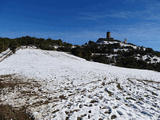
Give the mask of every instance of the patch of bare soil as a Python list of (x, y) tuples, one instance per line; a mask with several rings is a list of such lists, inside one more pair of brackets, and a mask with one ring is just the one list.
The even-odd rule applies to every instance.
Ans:
[[(25, 88), (31, 88), (28, 90), (32, 90), (33, 86), (32, 87), (32, 83), (28, 82), (24, 82), (22, 79), (17, 77), (13, 75), (1, 75), (0, 78), (0, 95), (2, 94), (6, 94), (6, 95), (10, 93), (13, 93), (16, 88), (20, 88), (18, 89)], [(27, 108), (23, 107), (24, 106), (17, 108), (15, 108), (9, 105), (4, 105), (2, 101), (0, 99), (0, 120), (34, 120), (34, 117), (31, 116), (31, 114), (26, 112)], [(22, 97), (28, 96), (28, 98), (32, 96), (37, 96), (37, 94), (33, 91), (21, 91), (21, 95), (23, 96), (19, 96), (19, 98)], [(8, 88), (6, 89), (8, 89), (7, 93), (4, 93), (3, 90), (4, 89)], [(38, 84), (35, 85), (38, 86)]]
[(34, 120), (34, 118), (25, 112), (25, 109), (21, 110), (23, 109), (20, 110), (17, 110), (12, 107), (8, 105), (0, 105), (0, 120)]

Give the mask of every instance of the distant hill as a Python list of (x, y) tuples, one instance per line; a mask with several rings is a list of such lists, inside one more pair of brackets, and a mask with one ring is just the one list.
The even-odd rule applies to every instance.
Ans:
[(97, 40), (97, 42), (90, 41), (86, 44), (78, 48), (75, 48), (72, 50), (72, 54), (82, 57), (88, 60), (94, 61), (107, 64), (110, 64), (123, 67), (131, 68), (146, 69), (160, 71), (160, 52), (154, 51), (154, 50), (150, 48), (146, 48), (141, 46), (137, 46), (133, 44), (129, 43), (125, 43), (118, 40), (106, 40), (105, 38), (101, 38)]
[(61, 40), (56, 40), (48, 39), (38, 38), (27, 36), (24, 37), (12, 39), (6, 38), (0, 38), (0, 52), (4, 51), (10, 48), (13, 52), (14, 53), (17, 47), (24, 46), (35, 46), (38, 48), (45, 50), (55, 50), (60, 51), (67, 52), (79, 57), (84, 58), (87, 60), (92, 61), (118, 66), (130, 68), (147, 69), (151, 70), (160, 71), (160, 52), (156, 51), (153, 50), (153, 49), (140, 46), (137, 46), (133, 44), (125, 42), (121, 42), (120, 40), (115, 40), (112, 38), (99, 38), (96, 42), (90, 41), (87, 43), (83, 45), (73, 45), (69, 43), (64, 42)]

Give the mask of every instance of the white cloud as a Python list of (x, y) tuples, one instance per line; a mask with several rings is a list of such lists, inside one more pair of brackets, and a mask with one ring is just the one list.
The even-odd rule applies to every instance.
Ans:
[(160, 20), (160, 14), (159, 16), (160, 6), (160, 1), (156, 0), (150, 1), (152, 0), (126, 0), (123, 2), (127, 2), (125, 1), (132, 3), (132, 2), (136, 2), (137, 6), (140, 1), (140, 4), (144, 4), (144, 8), (140, 10), (132, 9), (132, 8), (129, 10), (112, 10), (114, 9), (110, 10), (106, 10), (102, 12), (89, 12), (81, 13), (79, 18), (85, 20), (98, 20), (96, 21), (103, 19), (113, 18), (118, 19), (116, 18), (123, 19), (131, 19), (136, 18), (144, 20)]

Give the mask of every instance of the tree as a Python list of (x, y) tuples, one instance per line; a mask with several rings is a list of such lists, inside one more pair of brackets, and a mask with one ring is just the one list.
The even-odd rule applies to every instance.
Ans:
[(14, 54), (16, 51), (17, 46), (18, 48), (18, 44), (16, 40), (12, 40), (12, 41), (9, 46), (10, 49)]

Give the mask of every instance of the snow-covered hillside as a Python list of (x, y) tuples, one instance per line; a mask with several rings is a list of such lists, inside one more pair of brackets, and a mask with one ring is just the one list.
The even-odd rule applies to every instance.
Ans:
[(12, 54), (12, 51), (9, 49), (7, 49), (7, 50), (1, 53), (0, 54), (0, 62), (4, 60), (6, 58)]
[(113, 41), (115, 40), (111, 41), (105, 41), (97, 42), (97, 44), (105, 45), (106, 43), (106, 45), (115, 44), (119, 43), (121, 47), (131, 47), (135, 49), (138, 49), (136, 48), (140, 46), (138, 46), (129, 44), (118, 41)]
[[(143, 61), (147, 63), (148, 64), (153, 64), (160, 63), (160, 56), (159, 52), (155, 51), (154, 51), (150, 48), (146, 48), (142, 46), (139, 46), (129, 43), (122, 42), (118, 40), (113, 40), (101, 39), (96, 42), (96, 43), (101, 46), (99, 46), (98, 49), (102, 49), (104, 50), (100, 52), (102, 53), (94, 53), (93, 51), (92, 56), (96, 55), (95, 56), (103, 55), (104, 57), (104, 55), (108, 58), (109, 58), (110, 61), (114, 61), (114, 63), (119, 62), (119, 61), (115, 60), (121, 57), (127, 57), (124, 59), (128, 59), (126, 58), (130, 57), (134, 58), (138, 61), (135, 62), (139, 61)], [(109, 48), (110, 48), (109, 52), (108, 50), (105, 51), (106, 48), (107, 49)], [(105, 46), (107, 47), (104, 49), (103, 47)], [(130, 63), (131, 65), (131, 62)]]
[[(160, 119), (160, 73), (152, 71), (122, 68), (98, 63), (94, 62), (90, 62), (85, 60), (66, 53), (53, 51), (45, 51), (37, 49), (33, 49), (21, 49), (16, 52), (16, 54), (10, 56), (0, 63), (0, 82), (6, 86), (1, 89), (0, 104), (9, 104), (15, 107), (26, 107), (28, 111), (33, 114), (36, 119), (55, 120), (75, 120), (88, 119), (92, 120), (115, 119), (121, 120), (128, 119), (134, 119), (138, 120), (143, 119), (149, 120), (151, 119), (155, 120)], [(14, 85), (12, 87), (8, 84), (11, 83)]]

